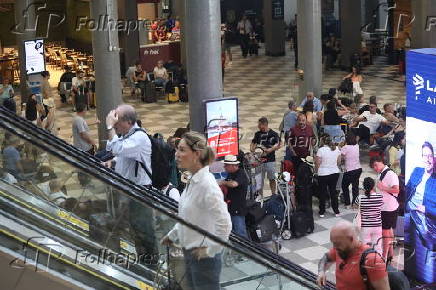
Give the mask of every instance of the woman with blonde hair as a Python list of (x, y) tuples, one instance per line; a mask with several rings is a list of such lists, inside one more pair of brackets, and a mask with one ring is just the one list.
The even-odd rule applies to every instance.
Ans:
[[(178, 215), (183, 219), (207, 231), (223, 240), (227, 240), (231, 231), (232, 224), (222, 192), (213, 176), (209, 171), (209, 166), (215, 159), (215, 154), (212, 148), (208, 146), (206, 140), (203, 135), (192, 131), (184, 134), (177, 148), (175, 156), (178, 167), (189, 171), (191, 176), (180, 198)], [(176, 224), (174, 228), (163, 238), (162, 242), (165, 246), (175, 244), (183, 248), (186, 270), (185, 279), (190, 288), (195, 290), (200, 289), (216, 290), (220, 289), (221, 256), (222, 247), (195, 231), (180, 224)]]

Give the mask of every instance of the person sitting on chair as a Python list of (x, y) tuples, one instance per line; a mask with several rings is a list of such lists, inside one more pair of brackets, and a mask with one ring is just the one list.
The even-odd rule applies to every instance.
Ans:
[(169, 76), (167, 71), (165, 67), (163, 67), (163, 62), (164, 61), (160, 60), (157, 62), (157, 66), (156, 66), (153, 71), (154, 77), (154, 82), (156, 86), (160, 86), (164, 88), (165, 90), (167, 84), (169, 80)]

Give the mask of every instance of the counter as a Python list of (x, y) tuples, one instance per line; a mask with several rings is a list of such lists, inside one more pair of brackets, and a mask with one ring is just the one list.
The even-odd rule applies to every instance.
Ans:
[(153, 70), (159, 60), (163, 60), (165, 64), (168, 60), (172, 60), (176, 63), (180, 63), (181, 61), (180, 45), (180, 41), (174, 41), (172, 42), (166, 42), (144, 45), (140, 45), (140, 59), (142, 66), (143, 70), (149, 72)]

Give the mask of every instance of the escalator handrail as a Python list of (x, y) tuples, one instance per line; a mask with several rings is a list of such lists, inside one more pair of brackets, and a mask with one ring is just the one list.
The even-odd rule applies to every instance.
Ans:
[[(234, 251), (240, 253), (258, 263), (294, 281), (312, 289), (319, 289), (314, 286), (316, 283), (316, 275), (300, 266), (295, 264), (290, 261), (267, 250), (262, 247), (247, 240), (233, 235), (229, 238), (232, 243), (227, 242), (184, 220), (177, 216), (175, 204), (171, 199), (160, 193), (157, 190), (145, 188), (137, 185), (119, 175), (112, 170), (105, 167), (94, 157), (76, 148), (35, 125), (0, 106), (0, 126), (18, 136), (30, 142), (43, 149), (62, 160), (123, 192), (127, 196), (170, 217), (180, 223), (198, 232), (217, 243)], [(325, 289), (335, 289), (335, 285), (329, 282)], [(287, 271), (291, 272), (299, 278), (290, 275)], [(308, 281), (301, 280), (300, 276), (307, 280)]]

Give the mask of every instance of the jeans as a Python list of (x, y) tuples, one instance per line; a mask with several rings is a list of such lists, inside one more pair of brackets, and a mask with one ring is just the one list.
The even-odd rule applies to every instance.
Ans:
[(345, 205), (350, 205), (350, 200), (349, 189), (350, 183), (352, 186), (352, 195), (353, 197), (351, 203), (353, 205), (359, 193), (359, 180), (362, 172), (362, 168), (358, 169), (352, 170), (344, 173), (343, 179), (342, 182), (342, 190), (343, 192)]
[(326, 197), (330, 197), (331, 203), (332, 208), (335, 214), (339, 214), (338, 203), (338, 196), (336, 188), (336, 185), (339, 177), (339, 173), (334, 173), (336, 174), (332, 174), (324, 176), (318, 176), (319, 185), (320, 191), (320, 195), (319, 214), (322, 215), (325, 213), (325, 207)]
[(204, 258), (199, 260), (192, 255), (190, 250), (184, 250), (184, 255), (186, 269), (185, 278), (190, 290), (217, 290), (221, 289), (220, 286), (220, 277), (222, 262), (221, 257), (221, 253), (217, 254), (213, 257)]
[(169, 81), (162, 78), (156, 78), (154, 81), (155, 86), (160, 87), (160, 86), (164, 88), (165, 92), (166, 90), (166, 86), (168, 82)]
[(237, 234), (248, 239), (248, 235), (247, 233), (245, 220), (245, 216), (231, 215), (232, 227), (232, 231)]

